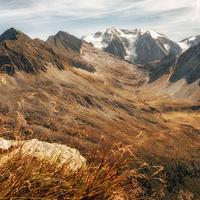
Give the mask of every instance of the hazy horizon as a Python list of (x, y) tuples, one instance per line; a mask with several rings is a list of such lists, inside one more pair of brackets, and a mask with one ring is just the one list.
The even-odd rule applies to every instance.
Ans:
[(196, 0), (192, 4), (190, 0), (167, 0), (169, 1), (161, 0), (158, 2), (154, 0), (117, 0), (114, 2), (108, 2), (105, 0), (84, 0), (80, 1), (76, 0), (59, 0), (55, 1), (51, 0), (45, 0), (37, 1), (31, 0), (27, 1), (23, 0), (0, 0), (1, 5), (0, 10), (0, 32), (2, 33), (8, 28), (13, 27), (24, 32), (33, 38), (45, 39), (50, 35), (54, 34), (60, 30), (65, 31), (78, 37), (81, 37), (97, 31), (102, 31), (109, 27), (113, 27), (125, 29), (130, 29), (141, 28), (145, 30), (152, 30), (163, 34), (176, 41), (182, 40), (187, 37), (198, 35), (200, 34), (200, 29), (197, 25), (200, 21), (200, 0)]

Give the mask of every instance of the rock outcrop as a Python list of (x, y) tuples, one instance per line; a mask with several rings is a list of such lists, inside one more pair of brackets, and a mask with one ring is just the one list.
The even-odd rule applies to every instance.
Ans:
[(27, 141), (21, 141), (7, 140), (0, 138), (0, 150), (5, 151), (3, 152), (8, 151), (8, 153), (3, 155), (2, 158), (0, 155), (0, 162), (4, 162), (11, 157), (20, 152), (24, 155), (28, 155), (36, 157), (40, 159), (44, 159), (49, 161), (50, 162), (58, 162), (58, 164), (67, 164), (71, 170), (76, 170), (80, 168), (86, 164), (86, 158), (82, 157), (79, 151), (75, 149), (68, 147), (68, 146), (55, 143), (51, 143), (40, 141), (36, 139), (34, 139)]
[(178, 43), (182, 49), (183, 52), (194, 46), (199, 44), (200, 42), (200, 35), (198, 35), (194, 37), (189, 37), (185, 39), (184, 39)]

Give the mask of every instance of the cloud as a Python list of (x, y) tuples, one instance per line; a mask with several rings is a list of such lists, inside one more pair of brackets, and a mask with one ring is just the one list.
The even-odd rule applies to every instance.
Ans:
[[(117, 0), (113, 1), (101, 0), (44, 0), (37, 1), (33, 0), (0, 0), (0, 30), (1, 32), (10, 27), (13, 26), (26, 32), (33, 37), (38, 37), (45, 38), (50, 34), (57, 32), (59, 30), (65, 30), (80, 37), (86, 34), (112, 26), (127, 28), (135, 28), (140, 27), (146, 29), (151, 29), (156, 30), (176, 39), (181, 39), (189, 34), (197, 35), (200, 31), (195, 24), (199, 22), (200, 4), (200, 0), (193, 3), (189, 0), (128, 0)], [(187, 28), (188, 24), (190, 25), (190, 29)]]
[(200, 17), (200, 0), (197, 0), (196, 3), (195, 16), (194, 14), (193, 21), (198, 21)]

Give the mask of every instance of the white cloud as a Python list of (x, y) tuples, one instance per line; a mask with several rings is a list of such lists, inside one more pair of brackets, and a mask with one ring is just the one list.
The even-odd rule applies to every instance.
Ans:
[[(16, 27), (24, 30), (30, 34), (33, 35), (45, 37), (51, 33), (58, 31), (57, 29), (70, 30), (70, 32), (75, 33), (80, 36), (88, 33), (88, 31), (97, 31), (94, 29), (102, 29), (103, 27), (116, 25), (117, 26), (130, 27), (135, 28), (135, 26), (146, 28), (156, 29), (160, 32), (164, 32), (164, 34), (175, 35), (174, 38), (179, 35), (182, 36), (190, 34), (192, 30), (194, 35), (198, 33), (197, 25), (195, 24), (199, 22), (200, 10), (200, 0), (194, 1), (192, 4), (191, 0), (116, 0), (112, 1), (104, 0), (42, 0), (38, 1), (34, 0), (0, 0), (0, 31), (11, 26), (16, 26)], [(186, 28), (189, 23), (190, 29)]]
[(200, 0), (196, 0), (196, 5), (194, 18), (193, 16), (192, 20), (195, 21), (199, 21), (200, 19)]

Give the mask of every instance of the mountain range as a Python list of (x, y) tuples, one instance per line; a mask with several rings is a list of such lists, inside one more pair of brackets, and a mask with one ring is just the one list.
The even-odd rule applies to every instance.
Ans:
[(196, 45), (200, 42), (200, 37), (198, 36), (194, 37), (190, 37), (181, 41), (177, 43), (177, 42), (171, 40), (166, 36), (157, 32), (151, 31), (146, 31), (141, 29), (129, 30), (113, 28), (109, 28), (104, 32), (97, 32), (94, 34), (89, 35), (82, 38), (85, 41), (92, 44), (95, 47), (104, 50), (104, 51), (120, 57), (124, 59), (133, 63), (142, 65), (159, 60), (163, 59), (166, 55), (172, 54), (179, 55), (189, 48)]
[(183, 188), (193, 192), (198, 198), (199, 192), (200, 134), (199, 116), (200, 106), (200, 44), (184, 42), (191, 46), (184, 52), (180, 45), (161, 34), (150, 31), (135, 30), (131, 31), (125, 30), (109, 29), (104, 33), (99, 32), (81, 39), (62, 31), (50, 37), (45, 41), (38, 39), (32, 39), (21, 31), (11, 28), (4, 32), (0, 37), (0, 88), (1, 92), (0, 101), (0, 136), (6, 139), (18, 139), (19, 135), (21, 140), (36, 138), (43, 141), (60, 143), (78, 149), (85, 158), (89, 152), (95, 152), (99, 151), (103, 154), (108, 151), (114, 143), (119, 143), (132, 146), (135, 155), (155, 165), (163, 165), (166, 169), (168, 197), (165, 199), (175, 199), (174, 193)]
[(191, 47), (192, 47), (200, 43), (200, 35), (198, 35), (194, 37), (191, 37), (184, 39), (178, 43), (182, 49), (184, 51), (190, 48)]

